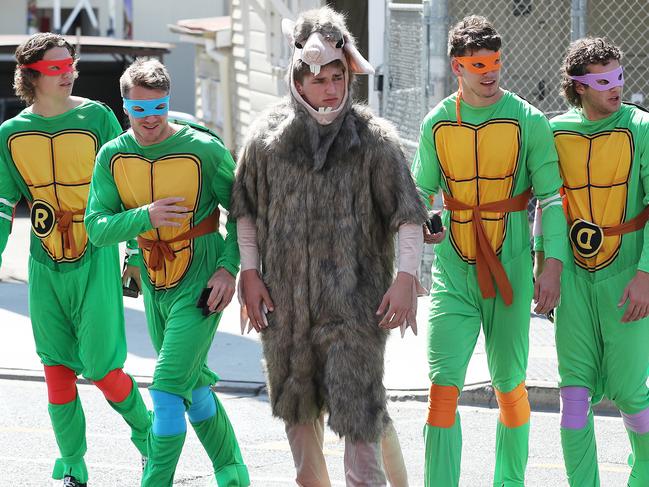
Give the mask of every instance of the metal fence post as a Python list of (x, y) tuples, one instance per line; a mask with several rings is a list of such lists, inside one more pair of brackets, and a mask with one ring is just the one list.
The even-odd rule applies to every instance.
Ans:
[(447, 57), (447, 40), (449, 23), (448, 12), (448, 0), (424, 0), (424, 20), (427, 26), (427, 48), (423, 50), (427, 59), (426, 88), (426, 96), (429, 110), (449, 94), (448, 78), (449, 64)]
[(587, 32), (586, 26), (587, 22), (586, 18), (587, 12), (587, 4), (588, 0), (572, 0), (571, 5), (571, 39), (572, 41), (586, 36)]

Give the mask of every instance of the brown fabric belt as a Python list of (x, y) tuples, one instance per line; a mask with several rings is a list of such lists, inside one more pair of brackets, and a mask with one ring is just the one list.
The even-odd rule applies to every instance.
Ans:
[(72, 228), (73, 216), (78, 215), (83, 215), (85, 212), (85, 208), (78, 210), (58, 210), (54, 212), (57, 220), (57, 228), (63, 236), (64, 242), (64, 249), (69, 249), (71, 252), (73, 257), (78, 257), (77, 250)]
[(602, 228), (604, 236), (613, 236), (622, 235), (637, 231), (643, 228), (649, 219), (649, 206), (646, 206), (640, 213), (630, 220), (612, 227)]
[(220, 213), (218, 207), (212, 214), (205, 218), (197, 225), (186, 232), (170, 240), (151, 240), (138, 236), (137, 239), (139, 245), (142, 249), (150, 251), (150, 255), (148, 261), (148, 265), (153, 271), (161, 270), (164, 260), (171, 261), (175, 260), (175, 255), (169, 244), (192, 239), (218, 231)]
[(472, 206), (464, 203), (443, 192), (444, 206), (448, 211), (472, 211), (472, 218), (476, 248), (476, 267), (479, 287), (484, 298), (495, 298), (496, 294), (492, 278), (496, 281), (496, 284), (506, 306), (511, 305), (513, 298), (513, 290), (505, 271), (496, 253), (492, 248), (482, 224), (481, 212), (513, 212), (526, 210), (531, 193), (531, 187), (524, 192), (508, 199)]
[[(612, 227), (608, 227), (602, 228), (604, 236), (617, 236), (637, 231), (643, 228), (649, 219), (649, 206), (647, 206), (632, 219)], [(575, 222), (569, 217), (568, 200), (563, 186), (560, 191), (563, 201), (563, 207), (566, 219), (571, 225)]]

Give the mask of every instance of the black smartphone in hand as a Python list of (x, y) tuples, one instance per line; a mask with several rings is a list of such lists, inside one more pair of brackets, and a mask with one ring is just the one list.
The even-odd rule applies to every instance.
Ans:
[(429, 218), (426, 222), (426, 225), (431, 234), (436, 234), (442, 232), (443, 226), (441, 218), (438, 213), (432, 213)]
[(211, 286), (203, 289), (199, 298), (195, 306), (202, 309), (202, 314), (206, 317), (216, 312), (215, 311), (211, 311), (207, 303), (212, 290)]
[(140, 295), (140, 290), (135, 279), (128, 277), (126, 284), (123, 284), (123, 296), (127, 297), (136, 298)]

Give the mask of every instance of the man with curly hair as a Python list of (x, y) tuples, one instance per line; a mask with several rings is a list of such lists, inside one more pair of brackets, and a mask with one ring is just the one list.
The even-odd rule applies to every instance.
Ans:
[[(541, 112), (516, 95), (499, 87), (501, 37), (485, 17), (469, 16), (455, 25), (449, 33), (449, 52), (452, 70), (460, 84), (458, 92), (441, 101), (425, 118), (413, 167), (418, 186), (431, 203), (434, 196), (441, 188), (444, 198), (444, 224), (450, 236), (438, 245), (432, 275), (431, 302), (429, 330), (430, 405), (424, 432), (426, 445), (425, 485), (457, 486), (459, 482), (462, 439), (457, 403), (481, 326), (484, 331), (489, 369), (500, 411), (497, 429), (494, 486), (523, 486), (528, 453), (530, 408), (525, 383), (529, 344), (530, 302), (534, 298), (537, 313), (545, 312), (555, 305), (559, 296), (561, 267), (567, 256), (566, 229), (558, 192), (561, 183), (549, 125)], [(548, 239), (545, 270), (533, 286), (527, 213), (528, 201), (532, 188), (544, 207), (543, 224)]]
[[(646, 383), (649, 363), (649, 230), (646, 224), (649, 214), (649, 116), (642, 108), (621, 102), (624, 79), (620, 48), (601, 38), (585, 38), (573, 42), (568, 49), (562, 68), (562, 94), (574, 108), (551, 120), (563, 180), (564, 204), (569, 222), (573, 256), (564, 266), (562, 281), (562, 299), (556, 311), (556, 341), (559, 365), (562, 410), (561, 421), (561, 437), (567, 474), (571, 486), (599, 486), (599, 479), (593, 417), (591, 405), (606, 396), (614, 402), (621, 412), (633, 450), (634, 462), (628, 485), (634, 487), (649, 486), (649, 391)], [(537, 251), (542, 251), (544, 242), (541, 238), (535, 245)]]
[(15, 92), (29, 106), (15, 117), (0, 125), (0, 254), (4, 250), (11, 227), (13, 208), (22, 195), (31, 207), (32, 230), (29, 263), (29, 307), (37, 353), (43, 363), (48, 394), (48, 409), (60, 454), (53, 469), (53, 479), (63, 479), (66, 487), (86, 486), (88, 474), (84, 458), (86, 452), (85, 417), (76, 388), (77, 374), (90, 380), (102, 391), (112, 408), (121, 414), (132, 430), (132, 440), (142, 455), (146, 456), (146, 441), (150, 426), (150, 418), (134, 380), (121, 370), (127, 357), (121, 282), (117, 244), (100, 249), (89, 242), (83, 220), (96, 153), (102, 145), (118, 135), (122, 130), (112, 111), (104, 104), (70, 95), (77, 75), (75, 49), (59, 35), (44, 32), (31, 37), (16, 49)]
[[(282, 27), (293, 51), (288, 73), (290, 95), (267, 112), (252, 129), (241, 153), (232, 201), (232, 213), (236, 216), (242, 259), (241, 291), (252, 327), (261, 331), (273, 414), (284, 421), (296, 468), (298, 486), (330, 487), (323, 451), (324, 412), (329, 413), (328, 425), (345, 440), (345, 479), (348, 486), (407, 486), (407, 479), (394, 429), (388, 414), (383, 379), (385, 344), (389, 328), (413, 324), (417, 269), (423, 244), (422, 224), (426, 217), (394, 128), (374, 115), (364, 105), (352, 104), (352, 85), (355, 75), (374, 71), (358, 51), (341, 15), (327, 7), (302, 13), (296, 22), (285, 20)], [(399, 234), (399, 271), (394, 279), (394, 235)]]

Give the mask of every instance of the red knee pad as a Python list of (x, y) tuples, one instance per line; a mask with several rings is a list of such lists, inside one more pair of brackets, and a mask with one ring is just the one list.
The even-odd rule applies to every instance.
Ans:
[(94, 383), (102, 392), (108, 401), (118, 403), (123, 401), (127, 398), (131, 391), (133, 386), (132, 379), (120, 369), (115, 369), (110, 372), (102, 379), (98, 381), (94, 381)]
[(48, 391), (48, 400), (50, 404), (65, 404), (74, 401), (77, 395), (76, 383), (77, 377), (74, 371), (62, 365), (50, 366), (45, 365), (44, 368), (45, 378)]

